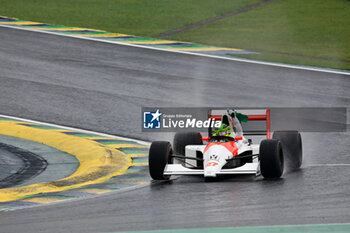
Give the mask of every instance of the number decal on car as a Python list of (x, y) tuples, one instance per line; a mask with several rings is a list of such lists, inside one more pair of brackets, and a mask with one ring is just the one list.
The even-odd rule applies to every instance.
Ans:
[(210, 161), (212, 162), (208, 162), (206, 165), (206, 167), (212, 166), (216, 166), (220, 164), (219, 163), (214, 161)]

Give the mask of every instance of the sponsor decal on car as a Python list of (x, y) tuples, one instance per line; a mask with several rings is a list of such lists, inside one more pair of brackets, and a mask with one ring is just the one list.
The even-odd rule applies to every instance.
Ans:
[(219, 163), (215, 161), (211, 161), (207, 163), (205, 167), (211, 167), (219, 165)]

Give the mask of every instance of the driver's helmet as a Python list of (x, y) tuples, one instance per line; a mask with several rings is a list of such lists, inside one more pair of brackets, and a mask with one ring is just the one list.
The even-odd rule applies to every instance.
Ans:
[(231, 136), (232, 131), (231, 130), (230, 126), (229, 126), (224, 123), (222, 123), (221, 126), (215, 129), (214, 132), (213, 136)]

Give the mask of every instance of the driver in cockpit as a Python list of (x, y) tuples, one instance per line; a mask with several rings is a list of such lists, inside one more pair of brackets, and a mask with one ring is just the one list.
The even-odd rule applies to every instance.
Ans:
[[(222, 116), (221, 124), (219, 128), (214, 129), (214, 132), (212, 136), (223, 136), (235, 138), (237, 136), (243, 136), (243, 132), (242, 127), (238, 118), (237, 115), (239, 115), (241, 119), (245, 122), (246, 122), (248, 117), (245, 115), (235, 112), (234, 110), (228, 109), (226, 114)], [(230, 116), (232, 117), (230, 119), (229, 115)]]

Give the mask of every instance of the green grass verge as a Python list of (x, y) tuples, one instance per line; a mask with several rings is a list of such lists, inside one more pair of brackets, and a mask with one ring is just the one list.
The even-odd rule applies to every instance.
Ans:
[[(279, 0), (269, 5), (199, 28), (169, 37), (176, 40), (186, 40), (201, 43), (229, 47), (241, 48), (261, 52), (261, 54), (253, 55), (239, 55), (242, 57), (261, 60), (326, 67), (350, 70), (350, 1), (346, 0)], [(278, 54), (280, 53), (286, 53), (290, 55)]]
[(151, 36), (180, 27), (197, 22), (201, 20), (215, 17), (250, 5), (263, 0), (190, 0), (105, 0), (0, 0), (0, 15), (33, 21), (43, 22), (51, 24), (92, 28), (105, 30), (111, 32), (115, 32), (143, 36)]
[(303, 225), (269, 226), (264, 226), (242, 227), (238, 227), (216, 228), (203, 228), (181, 229), (164, 230), (146, 231), (121, 232), (119, 233), (210, 233), (214, 232), (219, 233), (331, 233), (329, 232), (336, 233), (345, 233), (349, 232), (350, 224), (318, 224), (314, 225)]

